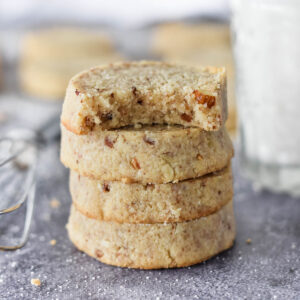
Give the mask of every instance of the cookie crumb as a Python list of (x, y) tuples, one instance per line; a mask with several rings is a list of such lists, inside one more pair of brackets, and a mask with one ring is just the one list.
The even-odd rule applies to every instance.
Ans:
[(50, 202), (50, 206), (53, 208), (58, 208), (60, 205), (61, 204), (60, 201), (59, 201), (55, 198), (53, 198)]
[(41, 284), (41, 283), (40, 279), (36, 278), (32, 278), (31, 280), (31, 284), (35, 286), (40, 286)]
[(251, 244), (252, 242), (252, 241), (249, 237), (246, 241), (247, 244)]
[(54, 239), (53, 238), (50, 242), (50, 245), (54, 246), (55, 244), (56, 246), (57, 241)]

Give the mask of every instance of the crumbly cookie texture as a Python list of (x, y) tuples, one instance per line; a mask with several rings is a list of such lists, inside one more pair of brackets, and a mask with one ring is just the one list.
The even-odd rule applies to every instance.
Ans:
[(143, 62), (117, 63), (91, 69), (78, 74), (70, 80), (66, 93), (61, 120), (67, 128), (77, 134), (85, 134), (98, 127), (105, 129), (118, 128), (139, 123), (144, 124), (178, 124), (186, 126), (194, 126), (210, 131), (219, 129), (225, 123), (227, 116), (226, 81), (225, 69), (211, 67), (197, 68), (159, 62)]
[(120, 223), (168, 223), (181, 222), (196, 219), (214, 213), (231, 200), (233, 196), (232, 178), (231, 167), (229, 166), (223, 170), (191, 180), (181, 181), (177, 183), (144, 185), (140, 184), (128, 184), (120, 182), (92, 180), (81, 176), (76, 173), (71, 171), (70, 178), (70, 190), (72, 197), (73, 203), (77, 210), (89, 217), (97, 220), (112, 221)]
[(226, 123), (227, 130), (234, 136), (237, 128), (236, 105), (235, 97), (234, 68), (233, 58), (231, 45), (228, 42), (228, 45), (224, 45), (224, 47), (217, 47), (213, 46), (204, 48), (195, 48), (183, 54), (170, 54), (164, 56), (164, 60), (192, 66), (196, 66), (200, 64), (220, 66), (226, 66), (227, 82), (227, 93), (228, 113), (228, 117)]
[(118, 130), (102, 130), (98, 129), (90, 132), (86, 135), (76, 135), (62, 126), (61, 153), (61, 160), (65, 166), (84, 176), (102, 180), (115, 181), (121, 181), (127, 183), (165, 183), (194, 178), (222, 169), (227, 166), (233, 155), (233, 145), (224, 127), (217, 131), (204, 131), (198, 128), (186, 128), (179, 126), (157, 126), (144, 126), (140, 128), (125, 128)]
[(192, 265), (203, 261), (231, 247), (234, 241), (235, 235), (235, 223), (232, 202), (231, 200), (229, 203), (214, 214), (191, 221), (180, 223), (158, 224), (120, 224), (112, 222), (107, 222), (91, 219), (83, 215), (73, 206), (71, 212), (67, 227), (70, 238), (77, 248), (105, 263), (123, 267), (147, 269), (151, 269), (181, 267)]

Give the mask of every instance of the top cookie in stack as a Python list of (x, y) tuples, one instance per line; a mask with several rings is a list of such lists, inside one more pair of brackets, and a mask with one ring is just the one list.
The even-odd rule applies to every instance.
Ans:
[(227, 115), (225, 70), (221, 68), (194, 68), (164, 63), (144, 62), (120, 63), (92, 68), (73, 77), (68, 86), (61, 118), (62, 126), (61, 160), (71, 171), (70, 188), (73, 202), (68, 227), (69, 237), (78, 248), (108, 264), (138, 268), (164, 268), (186, 266), (200, 262), (230, 247), (235, 237), (235, 230), (232, 203), (232, 178), (230, 165), (233, 149), (224, 125)]
[(196, 127), (206, 130), (219, 130), (226, 121), (227, 115), (226, 80), (224, 68), (195, 68), (156, 62), (133, 62), (115, 64), (103, 67), (98, 67), (77, 75), (71, 80), (67, 90), (61, 119), (63, 124), (71, 131), (78, 134), (84, 134), (98, 127), (105, 129), (119, 128), (124, 126), (138, 124), (165, 124), (172, 125), (177, 124)]

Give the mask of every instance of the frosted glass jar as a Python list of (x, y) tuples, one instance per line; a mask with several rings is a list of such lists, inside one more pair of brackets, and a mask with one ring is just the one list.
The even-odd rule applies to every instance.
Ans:
[(245, 174), (258, 185), (276, 191), (283, 191), (295, 195), (300, 195), (300, 0), (231, 0), (232, 16), (232, 32), (236, 71), (236, 96), (238, 104), (240, 153), (241, 157), (241, 166)]

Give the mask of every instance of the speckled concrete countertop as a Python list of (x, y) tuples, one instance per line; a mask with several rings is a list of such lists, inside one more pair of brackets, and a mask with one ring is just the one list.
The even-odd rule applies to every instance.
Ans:
[[(164, 270), (147, 271), (124, 269), (105, 265), (76, 250), (68, 239), (65, 227), (67, 220), (71, 201), (68, 189), (68, 172), (59, 162), (59, 144), (54, 144), (41, 153), (38, 171), (38, 181), (34, 217), (29, 241), (25, 247), (14, 252), (0, 252), (0, 299), (7, 299), (300, 299), (300, 200), (283, 195), (276, 195), (269, 193), (258, 193), (252, 190), (251, 185), (241, 177), (236, 161), (234, 163), (235, 187), (235, 207), (237, 223), (237, 240), (232, 249), (206, 262), (189, 268)], [(9, 230), (17, 230), (22, 224), (19, 216)], [(19, 105), (10, 100), (10, 105), (4, 103), (5, 99), (0, 99), (0, 108)], [(39, 278), (42, 283), (39, 287), (31, 285), (31, 278)], [(8, 224), (0, 217), (0, 231)], [(60, 205), (53, 208), (53, 199), (58, 200)], [(55, 245), (49, 244), (52, 239), (57, 240)], [(251, 239), (251, 244), (246, 243), (246, 239)], [(35, 103), (35, 114), (38, 107)]]

